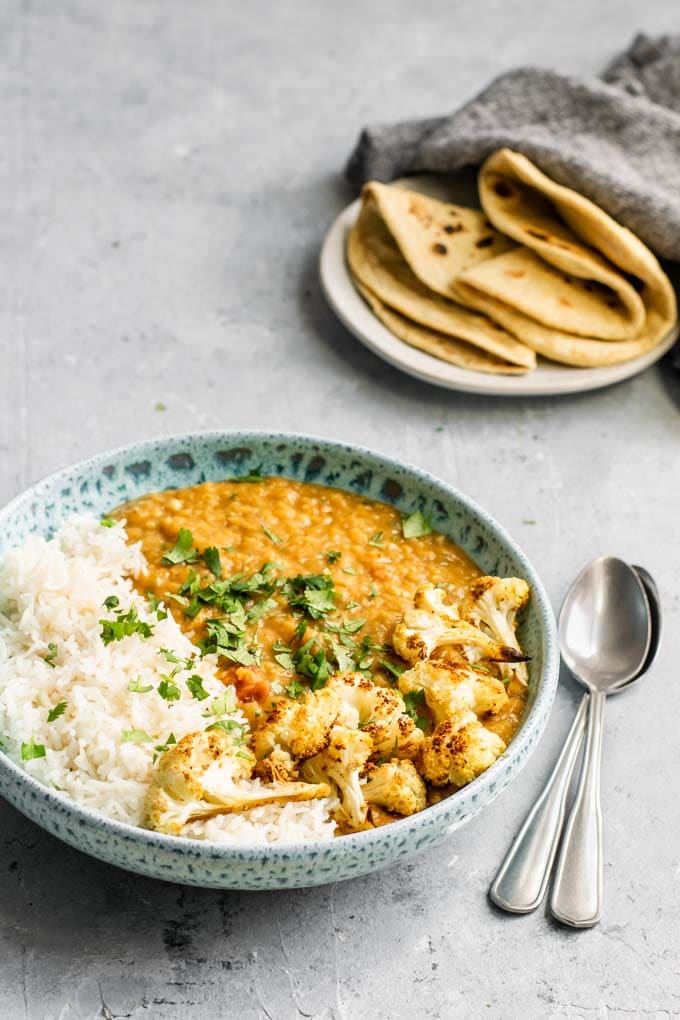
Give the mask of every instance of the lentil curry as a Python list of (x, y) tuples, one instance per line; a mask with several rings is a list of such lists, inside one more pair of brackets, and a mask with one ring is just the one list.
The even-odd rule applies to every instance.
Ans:
[[(140, 542), (148, 567), (134, 582), (155, 607), (161, 602), (203, 652), (217, 652), (223, 683), (234, 686), (239, 703), (255, 731), (277, 713), (276, 705), (304, 699), (307, 691), (322, 691), (330, 677), (351, 673), (390, 691), (390, 697), (410, 665), (393, 648), (394, 629), (418, 604), (418, 592), (427, 589), (459, 598), (481, 574), (474, 562), (447, 537), (432, 530), (428, 519), (419, 510), (406, 518), (391, 506), (341, 490), (277, 477), (252, 477), (202, 484), (188, 488), (148, 494), (118, 508), (111, 516), (125, 520), (129, 542)], [(507, 698), (483, 719), (486, 729), (505, 746), (517, 729), (525, 706), (527, 686), (510, 671), (504, 676)], [(438, 719), (422, 689), (404, 693), (405, 710), (424, 734), (435, 730)], [(396, 817), (393, 804), (371, 806), (366, 825), (386, 823)], [(426, 785), (429, 804), (456, 789), (468, 779)], [(359, 826), (339, 821), (338, 834)]]

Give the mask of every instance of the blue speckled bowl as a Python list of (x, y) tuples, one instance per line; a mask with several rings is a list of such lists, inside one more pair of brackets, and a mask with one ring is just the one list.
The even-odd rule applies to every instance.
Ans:
[(0, 511), (0, 555), (33, 532), (47, 534), (74, 512), (91, 511), (98, 514), (146, 492), (228, 478), (260, 468), (262, 472), (335, 486), (392, 504), (406, 513), (418, 508), (431, 515), (435, 526), (465, 549), (486, 573), (524, 576), (534, 593), (520, 632), (522, 646), (530, 655), (530, 697), (522, 725), (504, 755), (485, 773), (458, 793), (416, 815), (381, 828), (336, 839), (330, 843), (235, 847), (161, 835), (119, 823), (70, 802), (65, 796), (41, 785), (0, 752), (0, 793), (30, 819), (74, 847), (118, 866), (157, 878), (206, 887), (255, 890), (311, 886), (361, 875), (412, 855), (443, 840), (495, 798), (519, 772), (539, 740), (549, 714), (558, 678), (558, 657), (555, 622), (547, 597), (534, 570), (515, 543), (490, 516), (459, 492), (422, 471), (363, 449), (315, 438), (279, 433), (229, 431), (177, 436), (135, 444), (71, 466), (39, 482)]

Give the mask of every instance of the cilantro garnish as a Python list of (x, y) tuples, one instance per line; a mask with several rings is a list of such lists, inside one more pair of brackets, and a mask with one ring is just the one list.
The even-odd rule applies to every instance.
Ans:
[(48, 711), (47, 722), (52, 722), (64, 714), (68, 704), (65, 700), (60, 702)]
[(160, 621), (167, 619), (168, 614), (167, 611), (160, 609), (161, 602), (152, 592), (147, 590), (146, 593), (146, 597), (151, 611), (156, 613), (157, 619)]
[(217, 720), (206, 727), (206, 732), (213, 730), (220, 730), (226, 733), (230, 734), (236, 730), (242, 731), (242, 728), (238, 721), (231, 719), (225, 720)]
[(224, 715), (234, 711), (236, 707), (235, 697), (233, 691), (225, 691), (225, 693), (217, 697), (208, 708), (206, 716), (215, 716)]
[(139, 620), (136, 609), (133, 605), (126, 614), (118, 609), (116, 618), (112, 620), (102, 619), (98, 621), (102, 627), (101, 637), (105, 645), (132, 635), (137, 634), (143, 639), (150, 637), (153, 633), (152, 625)]
[(388, 660), (381, 659), (378, 664), (384, 668), (388, 673), (396, 679), (398, 679), (405, 670), (406, 667)]
[(292, 657), (292, 649), (279, 643), (275, 643), (272, 648), (273, 656), (275, 660), (283, 669), (292, 671), (296, 668)]
[(367, 596), (371, 599), (374, 599), (378, 594), (378, 590), (375, 584), (375, 583), (372, 582), (370, 587), (369, 596)]
[(351, 634), (356, 633), (364, 627), (366, 623), (366, 618), (358, 618), (350, 621), (345, 621), (343, 625), (344, 632)]
[(32, 736), (28, 742), (22, 743), (21, 748), (21, 757), (22, 761), (27, 761), (46, 757), (46, 752), (45, 745), (35, 743)]
[(342, 572), (346, 574), (351, 576), (356, 575), (356, 570), (354, 567), (350, 566), (348, 567), (342, 567)]
[(326, 554), (329, 564), (333, 564), (340, 560), (342, 552), (338, 550), (331, 550)]
[(188, 688), (194, 699), (201, 701), (208, 698), (209, 694), (205, 689), (203, 685), (203, 679), (197, 675), (191, 675), (186, 681), (187, 688)]
[[(164, 743), (155, 746), (155, 750), (162, 753), (167, 750), (169, 746), (178, 743), (173, 733), (170, 733), (168, 737)], [(155, 761), (155, 755), (154, 758)]]
[(318, 619), (334, 609), (336, 593), (332, 577), (328, 574), (315, 575), (299, 576), (288, 580), (284, 590), (290, 606), (304, 610), (312, 619)]
[(196, 561), (198, 557), (198, 553), (193, 546), (193, 536), (191, 530), (184, 528), (180, 528), (175, 546), (167, 553), (162, 557), (162, 563), (169, 565), (174, 565), (184, 563), (191, 563)]
[(283, 544), (283, 539), (281, 538), (268, 528), (268, 527), (261, 523), (261, 528), (264, 533), (274, 544), (279, 545)]
[(381, 547), (382, 543), (384, 532), (380, 531), (375, 534), (368, 540), (368, 544), (374, 546)]
[(406, 713), (415, 723), (417, 727), (423, 730), (427, 728), (428, 724), (428, 720), (426, 716), (420, 715), (418, 709), (426, 704), (425, 697), (425, 689), (418, 689), (420, 690), (411, 691), (403, 695)]
[(229, 480), (237, 483), (250, 482), (260, 482), (264, 481), (265, 476), (262, 475), (261, 471), (261, 467), (255, 467), (252, 471), (245, 475), (233, 477)]
[(212, 546), (204, 549), (202, 556), (206, 565), (213, 575), (219, 580), (222, 576), (222, 569), (219, 551), (217, 547)]
[(324, 648), (317, 645), (313, 637), (300, 647), (292, 656), (295, 668), (298, 673), (311, 679), (311, 689), (316, 690), (322, 688), (333, 671)]
[(297, 680), (293, 680), (291, 684), (285, 688), (287, 695), (291, 698), (295, 699), (306, 690), (305, 686)]
[(116, 595), (111, 595), (105, 599), (103, 604), (106, 609), (110, 611), (116, 609), (119, 605), (119, 599)]
[(128, 691), (138, 693), (147, 693), (153, 689), (153, 685), (143, 685), (139, 675), (136, 679), (128, 681)]
[(424, 515), (422, 511), (417, 510), (408, 516), (402, 519), (402, 530), (404, 538), (409, 539), (424, 536), (432, 532), (431, 520), (428, 516)]
[(172, 676), (163, 675), (162, 679), (157, 689), (159, 694), (164, 700), (169, 701), (179, 700), (181, 696), (180, 688), (173, 682)]
[(114, 526), (117, 522), (112, 518), (108, 516), (105, 516), (100, 519), (100, 523), (102, 527), (110, 528)]
[(137, 729), (121, 730), (121, 742), (141, 743), (153, 741), (152, 739), (145, 731)]
[(43, 657), (43, 661), (53, 668), (55, 668), (55, 659), (58, 653), (58, 647), (56, 643), (50, 642), (48, 645), (48, 653)]

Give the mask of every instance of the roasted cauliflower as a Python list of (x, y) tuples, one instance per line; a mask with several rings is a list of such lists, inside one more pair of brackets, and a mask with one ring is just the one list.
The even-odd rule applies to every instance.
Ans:
[(374, 754), (380, 756), (388, 754), (401, 758), (414, 758), (423, 739), (423, 733), (405, 711), (403, 699), (396, 691), (378, 686), (360, 673), (335, 674), (329, 679), (324, 690), (330, 690), (336, 693), (340, 701), (340, 709), (337, 720), (340, 724), (353, 728), (359, 728), (371, 738)]
[(220, 730), (190, 733), (163, 753), (159, 758), (146, 800), (144, 821), (145, 827), (177, 836), (188, 822), (224, 813), (236, 812), (268, 803), (309, 800), (330, 795), (330, 786), (326, 783), (310, 784), (302, 782), (275, 782), (266, 785), (250, 778), (255, 762), (253, 755), (235, 744), (231, 736)]
[[(529, 600), (529, 586), (524, 580), (517, 578), (501, 578), (493, 576), (485, 576), (477, 579), (471, 583), (459, 606), (460, 617), (488, 633), (496, 640), (507, 646), (519, 649), (515, 631), (517, 613), (526, 606)], [(528, 676), (525, 663), (520, 663), (513, 668), (514, 675), (525, 682)]]
[(466, 665), (450, 663), (443, 660), (427, 660), (418, 662), (410, 669), (404, 672), (399, 679), (399, 688), (402, 694), (423, 690), (426, 704), (433, 717), (435, 726), (447, 720), (455, 721), (464, 713), (472, 711), (477, 715), (497, 712), (507, 703), (508, 698), (503, 681)]
[(341, 701), (337, 691), (327, 684), (322, 690), (307, 693), (298, 700), (283, 698), (276, 703), (266, 722), (255, 730), (252, 737), (252, 748), (257, 759), (265, 759), (276, 750), (281, 761), (281, 752), (285, 752), (295, 758), (306, 759), (320, 752), (327, 744), (330, 730), (337, 717), (341, 707)]
[(373, 744), (370, 736), (367, 732), (342, 725), (335, 725), (331, 730), (328, 745), (322, 752), (302, 763), (301, 770), (303, 777), (311, 783), (321, 786), (327, 782), (337, 791), (340, 813), (353, 828), (363, 828), (366, 820), (367, 806), (363, 796), (360, 777), (373, 751)]
[(391, 812), (405, 816), (413, 814), (424, 809), (427, 804), (426, 786), (411, 760), (400, 760), (395, 758), (388, 762), (370, 767), (368, 771), (368, 780), (362, 788), (363, 798), (367, 804), (376, 804)]
[(472, 712), (463, 715), (460, 726), (449, 720), (440, 723), (432, 735), (426, 738), (420, 753), (418, 764), (421, 775), (434, 786), (444, 786), (450, 784), (462, 786), (470, 782), (491, 766), (504, 751), (506, 746), (503, 740), (496, 734), (482, 725)]

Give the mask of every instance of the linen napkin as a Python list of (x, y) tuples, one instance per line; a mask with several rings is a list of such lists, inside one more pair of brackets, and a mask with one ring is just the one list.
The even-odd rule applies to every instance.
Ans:
[(648, 37), (639, 33), (629, 48), (611, 63), (600, 78), (583, 79), (529, 66), (500, 75), (480, 94), (451, 115), (364, 128), (347, 166), (346, 176), (357, 189), (368, 180), (388, 181), (416, 172), (451, 172), (478, 163), (503, 146), (522, 152), (553, 179), (582, 193), (635, 233), (660, 256), (680, 261), (680, 36)]

